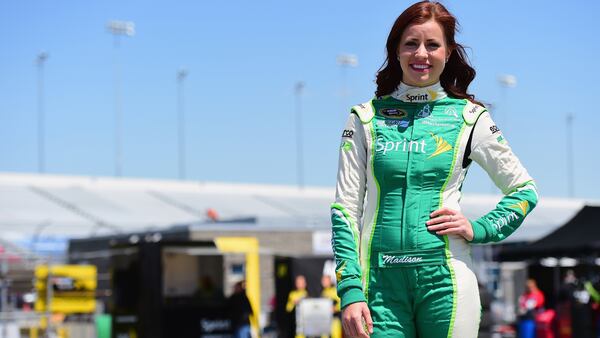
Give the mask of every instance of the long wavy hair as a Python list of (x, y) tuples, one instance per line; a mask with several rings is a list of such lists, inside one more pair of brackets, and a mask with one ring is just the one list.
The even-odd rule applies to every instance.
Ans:
[(458, 24), (456, 19), (441, 3), (428, 1), (421, 1), (410, 6), (397, 18), (391, 30), (386, 43), (387, 56), (385, 62), (378, 71), (376, 79), (377, 89), (375, 93), (377, 97), (389, 95), (398, 87), (403, 77), (403, 72), (397, 57), (398, 47), (404, 30), (411, 24), (421, 24), (433, 19), (442, 26), (448, 48), (451, 53), (440, 78), (441, 85), (450, 97), (467, 99), (475, 103), (480, 104), (472, 94), (467, 93), (468, 87), (475, 77), (476, 71), (470, 65), (464, 47), (455, 41), (455, 35)]

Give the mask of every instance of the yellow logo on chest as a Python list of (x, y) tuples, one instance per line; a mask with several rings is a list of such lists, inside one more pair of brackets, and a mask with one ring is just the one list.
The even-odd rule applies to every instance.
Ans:
[(453, 147), (445, 140), (441, 137), (431, 133), (431, 134), (434, 139), (436, 143), (436, 150), (427, 158), (429, 159), (439, 155), (448, 151), (452, 150)]

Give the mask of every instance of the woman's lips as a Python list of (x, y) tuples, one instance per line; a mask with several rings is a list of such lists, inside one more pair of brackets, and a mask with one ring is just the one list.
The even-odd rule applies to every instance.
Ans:
[(417, 72), (424, 72), (422, 73), (428, 72), (431, 67), (432, 67), (431, 65), (423, 64), (411, 64), (410, 66), (412, 70), (416, 71)]

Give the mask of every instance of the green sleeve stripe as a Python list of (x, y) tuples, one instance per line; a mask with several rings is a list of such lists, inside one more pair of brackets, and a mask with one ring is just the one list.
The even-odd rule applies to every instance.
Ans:
[(358, 231), (356, 226), (346, 209), (341, 205), (338, 203), (333, 203), (330, 208), (338, 210), (341, 212), (345, 219), (345, 221), (348, 225), (349, 226), (354, 238), (355, 242), (357, 245), (357, 250), (358, 252), (359, 236)]

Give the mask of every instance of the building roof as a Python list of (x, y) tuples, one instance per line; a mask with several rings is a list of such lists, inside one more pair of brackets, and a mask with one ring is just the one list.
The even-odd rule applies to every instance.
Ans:
[[(329, 204), (334, 200), (334, 189), (329, 187), (308, 187), (301, 189), (295, 186), (145, 179), (47, 175), (12, 173), (0, 173), (0, 236), (5, 239), (14, 240), (43, 236), (56, 236), (70, 238), (79, 238), (113, 233), (165, 229), (175, 225), (194, 225), (194, 229), (256, 229), (260, 230), (281, 229), (297, 230), (302, 229), (328, 230), (330, 226)], [(569, 220), (587, 203), (582, 199), (543, 198), (522, 226), (508, 240), (515, 241), (531, 241), (542, 237)], [(481, 216), (493, 208), (500, 199), (501, 195), (487, 195), (465, 194), (460, 204), (466, 216), (472, 219)], [(212, 221), (216, 217), (220, 222)]]

